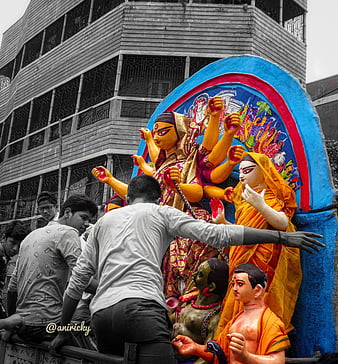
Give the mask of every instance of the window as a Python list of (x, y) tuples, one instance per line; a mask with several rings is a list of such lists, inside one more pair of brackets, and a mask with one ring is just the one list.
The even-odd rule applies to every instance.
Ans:
[(1, 151), (0, 154), (0, 163), (2, 163), (4, 161), (5, 157), (5, 153), (6, 149), (5, 149)]
[(117, 69), (118, 58), (116, 57), (85, 73), (83, 79), (83, 83), (81, 95), (80, 106), (80, 111), (90, 106), (92, 106), (112, 97), (113, 97), (114, 93), (115, 82)]
[(119, 95), (124, 96), (149, 97), (160, 98), (164, 97), (177, 86), (184, 81), (185, 57), (146, 56), (132, 55), (124, 55), (123, 62)]
[(16, 156), (22, 153), (23, 145), (23, 140), (21, 140), (15, 143), (10, 145), (9, 150), (9, 158), (12, 157)]
[(17, 55), (15, 59), (15, 63), (14, 70), (13, 78), (15, 77), (21, 68), (21, 65), (23, 53), (23, 49), (22, 47), (20, 51)]
[[(58, 193), (59, 175), (59, 170), (58, 170), (51, 172), (43, 176), (42, 187), (41, 191), (48, 191), (55, 194), (56, 197)], [(61, 196), (61, 200), (63, 200), (65, 190), (66, 186), (67, 174), (67, 168), (63, 168), (61, 172), (61, 192), (62, 190)]]
[(132, 174), (133, 168), (134, 167), (133, 160), (130, 156), (120, 155), (114, 155), (113, 160), (113, 167), (114, 165), (113, 175), (122, 182), (129, 183)]
[[(11, 80), (13, 72), (14, 64), (14, 60), (12, 60), (12, 61), (5, 65), (0, 71), (0, 76), (2, 76), (10, 79)], [(1, 85), (0, 88), (1, 90)]]
[(46, 28), (44, 41), (42, 54), (44, 54), (54, 48), (61, 43), (62, 32), (64, 20), (64, 17), (61, 17), (49, 26)]
[(43, 129), (43, 131), (36, 133), (30, 136), (29, 139), (28, 148), (29, 150), (44, 144), (44, 138), (45, 132)]
[(32, 109), (31, 121), (29, 131), (30, 133), (38, 130), (46, 126), (47, 126), (50, 109), (51, 100), (52, 96), (52, 92), (49, 92), (33, 100)]
[(24, 67), (32, 62), (38, 58), (39, 58), (41, 49), (43, 34), (43, 32), (41, 32), (32, 39), (26, 43), (25, 48), (23, 62), (22, 67)]
[(104, 183), (98, 181), (92, 176), (91, 171), (94, 167), (106, 164), (106, 157), (100, 157), (76, 165), (72, 167), (69, 191), (69, 195), (76, 193), (85, 194), (90, 197), (95, 201), (100, 204), (102, 200)]
[[(70, 119), (63, 120), (61, 124), (61, 131), (62, 137), (71, 133), (72, 123), (72, 118), (68, 118)], [(51, 127), (50, 138), (50, 142), (59, 138), (59, 125), (57, 124)]]
[(11, 116), (8, 116), (7, 118), (2, 125), (3, 125), (1, 139), (0, 149), (4, 148), (7, 145), (9, 133), (11, 118)]
[(35, 203), (36, 198), (38, 191), (39, 177), (35, 177), (21, 182), (21, 186), (19, 196), (17, 207), (17, 212), (15, 218), (20, 218), (29, 217), (34, 215)]
[(285, 29), (296, 37), (300, 41), (304, 41), (304, 16), (305, 10), (302, 8), (292, 0), (283, 0), (283, 22)]
[(18, 185), (19, 184), (15, 183), (10, 185), (4, 186), (1, 189), (1, 194), (2, 198), (0, 201), (0, 219), (1, 221), (10, 220), (13, 218), (14, 207), (15, 203)]
[(266, 14), (277, 22), (279, 22), (279, 17), (280, 17), (279, 13), (280, 9), (280, 0), (255, 0), (255, 3), (256, 7), (263, 11)]
[(75, 113), (78, 92), (79, 86), (80, 77), (78, 77), (62, 85), (55, 89), (55, 95), (53, 108), (52, 115), (52, 120), (53, 122), (71, 115)]
[(105, 103), (94, 108), (92, 108), (80, 114), (79, 116), (77, 129), (79, 129), (88, 125), (94, 124), (95, 122), (109, 118), (110, 106), (110, 102)]
[(30, 108), (30, 103), (28, 103), (23, 106), (15, 110), (14, 111), (10, 140), (11, 142), (23, 137), (26, 135), (28, 121)]
[(197, 57), (191, 57), (190, 60), (190, 66), (189, 73), (190, 77), (192, 75), (207, 65), (215, 61), (219, 60), (219, 58), (215, 58)]
[(92, 21), (93, 22), (107, 13), (125, 1), (123, 0), (94, 0), (93, 10)]
[(150, 117), (158, 105), (160, 103), (154, 102), (138, 101), (122, 100), (121, 113), (121, 117), (143, 118), (150, 118)]
[(88, 25), (88, 21), (90, 8), (90, 0), (85, 0), (73, 9), (67, 13), (66, 18), (66, 25), (65, 29), (64, 40), (66, 40), (84, 28)]

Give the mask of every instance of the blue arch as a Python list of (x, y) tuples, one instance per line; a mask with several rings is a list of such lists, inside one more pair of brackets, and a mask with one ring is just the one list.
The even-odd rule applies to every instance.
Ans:
[[(319, 253), (313, 255), (302, 253), (303, 280), (293, 321), (295, 329), (290, 335), (293, 345), (291, 355), (302, 357), (312, 357), (316, 349), (323, 352), (335, 351), (336, 337), (334, 321), (334, 263), (337, 226), (337, 221), (332, 205), (336, 192), (333, 186), (321, 129), (318, 117), (307, 95), (296, 79), (276, 65), (259, 57), (249, 56), (235, 56), (217, 61), (205, 67), (175, 89), (162, 101), (153, 114), (148, 123), (148, 128), (152, 129), (156, 116), (165, 111), (181, 111), (187, 101), (204, 92), (212, 93), (212, 87), (234, 87), (235, 83), (248, 88), (243, 79), (253, 79), (261, 81), (264, 86), (258, 93), (263, 98), (270, 100), (271, 93), (275, 92), (283, 101), (291, 115), (294, 122), (284, 126), (288, 133), (300, 137), (291, 139), (291, 147), (301, 169), (307, 174), (308, 185), (303, 184), (296, 193), (299, 206), (301, 206), (300, 193), (308, 189), (308, 208), (300, 208), (295, 216), (295, 222), (299, 230), (313, 231), (324, 235), (323, 240), (327, 247)], [(145, 151), (145, 144), (142, 140), (137, 154), (143, 155)], [(279, 115), (284, 123), (285, 115)], [(136, 167), (132, 174), (138, 173)], [(229, 76), (232, 81), (226, 83)]]

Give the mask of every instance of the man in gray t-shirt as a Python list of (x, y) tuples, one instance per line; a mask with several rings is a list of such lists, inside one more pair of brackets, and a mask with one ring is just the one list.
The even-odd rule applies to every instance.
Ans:
[(18, 334), (22, 339), (37, 342), (53, 338), (47, 331), (46, 326), (50, 323), (59, 324), (61, 315), (63, 295), (70, 272), (73, 268), (81, 252), (79, 229), (83, 229), (89, 225), (89, 221), (97, 212), (97, 205), (86, 196), (78, 195), (72, 195), (64, 204), (60, 213), (60, 217), (57, 222), (50, 222), (47, 226), (33, 231), (22, 242), (15, 268), (8, 287), (8, 314), (19, 313), (30, 313), (25, 319), (25, 326)]

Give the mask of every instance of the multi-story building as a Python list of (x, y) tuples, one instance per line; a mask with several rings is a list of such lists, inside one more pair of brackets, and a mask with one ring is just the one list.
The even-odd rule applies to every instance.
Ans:
[(22, 219), (34, 225), (37, 219), (36, 198), (41, 189), (58, 192), (60, 203), (71, 192), (85, 192), (102, 205), (112, 191), (91, 176), (91, 167), (103, 164), (119, 178), (127, 181), (130, 177), (133, 162), (130, 156), (136, 152), (139, 140), (139, 128), (146, 125), (147, 119), (159, 102), (173, 89), (205, 65), (215, 60), (236, 54), (249, 54), (263, 57), (279, 65), (304, 84), (306, 58), (305, 21), (307, 0), (176, 0), (159, 1), (97, 0), (31, 0), (22, 18), (4, 33), (0, 51), (0, 228), (13, 219)]

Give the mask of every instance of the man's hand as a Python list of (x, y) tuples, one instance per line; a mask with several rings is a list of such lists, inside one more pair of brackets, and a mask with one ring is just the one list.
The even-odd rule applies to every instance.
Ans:
[(16, 328), (19, 328), (23, 323), (24, 325), (24, 317), (30, 314), (31, 313), (26, 313), (24, 314), (14, 314), (8, 317), (1, 320), (1, 325), (0, 327), (5, 329), (8, 330)]
[(320, 247), (324, 248), (326, 245), (314, 238), (323, 238), (322, 234), (318, 234), (313, 232), (305, 232), (301, 231), (293, 232), (287, 232), (279, 231), (280, 237), (280, 243), (286, 246), (291, 247), (299, 248), (313, 254), (314, 250), (318, 252), (320, 251)]
[(59, 333), (50, 343), (48, 347), (49, 351), (50, 351), (51, 355), (58, 356), (59, 356), (58, 351), (62, 346), (66, 344), (68, 337), (68, 335), (62, 334)]

